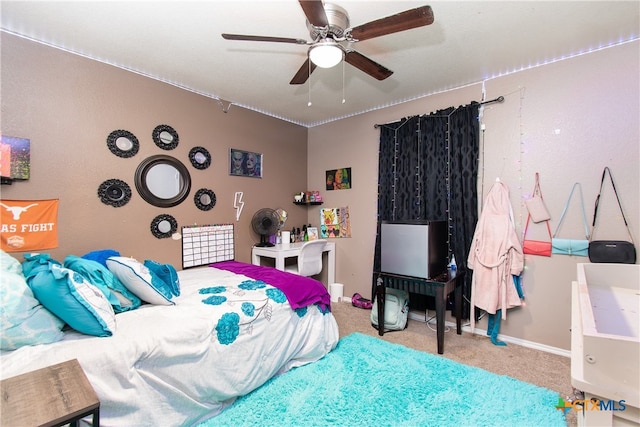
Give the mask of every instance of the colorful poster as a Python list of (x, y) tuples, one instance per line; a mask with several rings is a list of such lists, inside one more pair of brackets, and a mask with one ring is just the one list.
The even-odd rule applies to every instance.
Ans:
[(262, 178), (263, 162), (263, 154), (251, 152), (235, 149), (230, 149), (230, 175)]
[(326, 190), (333, 190), (352, 189), (352, 181), (351, 168), (339, 168), (341, 169), (329, 170), (326, 171)]
[(17, 180), (27, 180), (30, 176), (30, 140), (28, 139), (2, 135), (0, 145), (0, 172), (1, 176)]
[(2, 249), (7, 252), (36, 251), (58, 247), (57, 216), (59, 199), (50, 200), (0, 200), (0, 240)]
[(342, 238), (351, 237), (351, 233), (349, 213), (349, 207), (329, 208), (320, 209), (320, 238)]

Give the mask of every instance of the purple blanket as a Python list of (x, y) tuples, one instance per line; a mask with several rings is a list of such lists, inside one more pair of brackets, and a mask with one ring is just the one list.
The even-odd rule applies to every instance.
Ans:
[(255, 280), (260, 280), (281, 290), (287, 298), (293, 310), (317, 303), (324, 309), (330, 310), (330, 296), (322, 283), (314, 279), (278, 270), (272, 267), (260, 266), (233, 261), (217, 262), (209, 265), (212, 267), (243, 275)]

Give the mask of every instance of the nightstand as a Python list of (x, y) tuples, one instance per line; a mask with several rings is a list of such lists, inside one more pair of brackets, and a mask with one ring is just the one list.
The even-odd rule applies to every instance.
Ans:
[(93, 414), (93, 426), (99, 426), (99, 409), (100, 403), (94, 390), (77, 360), (73, 359), (62, 363), (2, 380), (0, 386), (2, 399), (0, 403), (0, 425), (5, 426), (45, 426), (49, 427), (65, 425), (77, 426), (78, 420)]

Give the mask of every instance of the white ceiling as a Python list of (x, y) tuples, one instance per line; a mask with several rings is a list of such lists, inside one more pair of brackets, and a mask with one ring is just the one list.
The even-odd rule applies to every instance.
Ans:
[(304, 13), (296, 0), (276, 1), (1, 1), (2, 30), (16, 34), (146, 75), (204, 95), (224, 100), (222, 107), (238, 105), (308, 127), (469, 84), (601, 48), (638, 39), (640, 31), (640, 1), (373, 1), (339, 0), (333, 2), (348, 10), (352, 27), (426, 4), (432, 7), (435, 19), (432, 25), (355, 43), (356, 50), (393, 71), (394, 75), (383, 81), (378, 81), (348, 64), (314, 71), (307, 84), (293, 86), (288, 83), (306, 59), (307, 46), (281, 43), (230, 41), (222, 39), (221, 33), (229, 33), (309, 39)]

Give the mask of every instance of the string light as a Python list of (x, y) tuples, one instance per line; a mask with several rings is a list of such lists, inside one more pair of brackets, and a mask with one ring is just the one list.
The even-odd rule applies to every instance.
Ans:
[[(524, 150), (524, 127), (522, 119), (523, 115), (522, 114), (523, 104), (525, 89), (521, 87), (519, 90), (519, 109), (518, 116), (520, 131), (520, 144), (518, 166), (519, 183), (518, 194), (522, 194), (522, 161)], [(519, 212), (519, 225), (522, 225), (523, 221), (523, 208), (524, 202), (521, 196), (521, 200)]]

